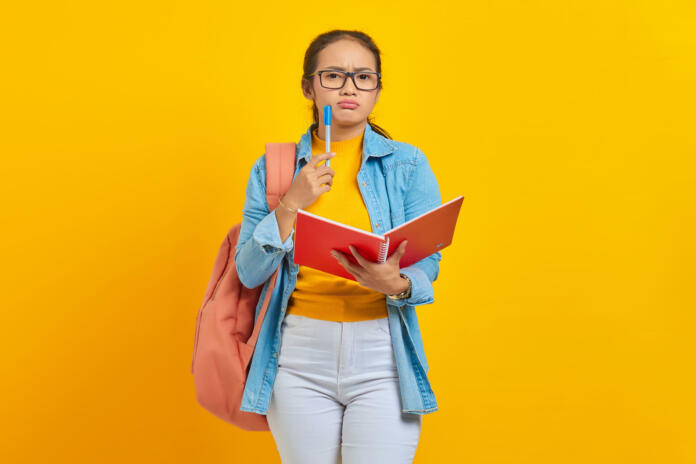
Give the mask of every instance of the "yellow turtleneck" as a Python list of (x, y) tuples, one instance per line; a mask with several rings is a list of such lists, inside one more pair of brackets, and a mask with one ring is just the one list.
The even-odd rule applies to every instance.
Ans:
[[(363, 286), (357, 282), (300, 265), (295, 288), (288, 301), (287, 313), (318, 319), (333, 321), (356, 321), (374, 319), (387, 317), (386, 295)], [(331, 151), (337, 153), (330, 161), (330, 167), (335, 173), (331, 190), (319, 196), (315, 203), (304, 209), (311, 213), (367, 231), (372, 231), (369, 215), (358, 186), (357, 175), (360, 168), (363, 148), (364, 130), (359, 136), (341, 141), (331, 141)], [(325, 141), (320, 139), (314, 130), (312, 134), (312, 156), (325, 152)]]

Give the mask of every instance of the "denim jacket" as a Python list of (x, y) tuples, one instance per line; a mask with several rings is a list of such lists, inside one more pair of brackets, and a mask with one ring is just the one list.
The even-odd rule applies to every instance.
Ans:
[[(254, 288), (263, 285), (256, 311), (257, 318), (273, 273), (281, 265), (277, 280), (257, 341), (250, 365), (240, 410), (262, 414), (267, 411), (278, 367), (278, 354), (281, 341), (281, 325), (289, 298), (296, 284), (299, 267), (294, 261), (294, 230), (282, 243), (275, 211), (270, 211), (265, 196), (265, 154), (256, 160), (251, 170), (246, 191), (241, 228), (235, 252), (235, 261), (239, 279), (246, 288)], [(441, 199), (438, 183), (425, 155), (415, 146), (383, 137), (366, 124), (363, 136), (363, 153), (357, 179), (361, 195), (367, 208), (373, 233), (382, 234), (440, 205)], [(415, 306), (434, 303), (433, 282), (438, 276), (441, 253), (439, 251), (399, 271), (411, 278), (412, 288), (410, 298), (399, 300), (386, 299), (389, 326), (399, 379), (402, 412), (422, 415), (437, 411), (437, 403), (427, 375), (429, 369), (424, 350)], [(312, 131), (315, 126), (311, 125), (296, 146), (295, 177), (312, 156)]]

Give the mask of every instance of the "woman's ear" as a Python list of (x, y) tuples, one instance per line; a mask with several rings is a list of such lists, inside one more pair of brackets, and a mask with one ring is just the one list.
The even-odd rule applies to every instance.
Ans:
[(310, 83), (311, 82), (306, 79), (302, 79), (301, 82), (301, 86), (303, 93), (304, 97), (310, 100), (314, 100), (314, 97), (313, 90)]

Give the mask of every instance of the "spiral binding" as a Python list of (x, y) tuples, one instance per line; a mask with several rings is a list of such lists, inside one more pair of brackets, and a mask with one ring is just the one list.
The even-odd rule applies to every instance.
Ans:
[(382, 242), (380, 245), (378, 257), (378, 262), (383, 264), (386, 260), (389, 247), (389, 237), (387, 237), (386, 242)]

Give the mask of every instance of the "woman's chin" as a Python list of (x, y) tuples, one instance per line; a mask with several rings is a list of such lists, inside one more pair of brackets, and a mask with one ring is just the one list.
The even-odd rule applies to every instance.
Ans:
[(343, 115), (339, 116), (335, 113), (333, 119), (336, 124), (347, 126), (358, 124), (364, 122), (366, 118), (364, 118), (360, 115), (356, 113), (347, 115)]

